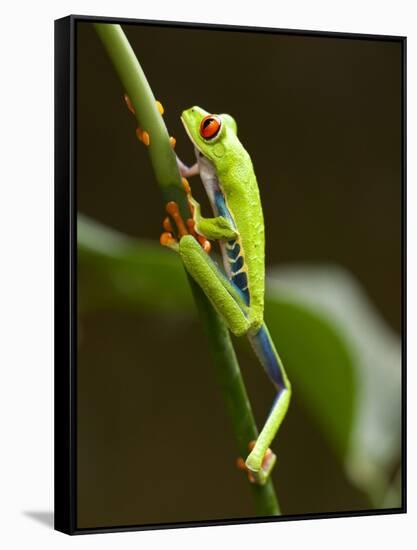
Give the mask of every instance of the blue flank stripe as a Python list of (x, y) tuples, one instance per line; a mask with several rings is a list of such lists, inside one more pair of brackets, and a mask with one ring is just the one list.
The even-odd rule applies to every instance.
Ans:
[(282, 389), (286, 388), (282, 373), (282, 369), (279, 358), (275, 350), (269, 334), (264, 325), (262, 325), (259, 331), (253, 336), (249, 337), (254, 348), (263, 366), (276, 387)]
[(232, 241), (234, 244), (233, 248), (229, 248), (229, 244), (226, 248), (228, 257), (231, 259), (229, 260), (235, 261), (239, 255), (240, 253), (240, 246), (236, 241)]
[(234, 284), (236, 284), (240, 290), (244, 290), (247, 288), (248, 282), (247, 276), (246, 272), (241, 272), (232, 276), (232, 280)]
[(244, 263), (243, 256), (239, 256), (235, 262), (231, 263), (231, 268), (233, 273), (237, 273), (242, 268)]
[(218, 212), (219, 215), (222, 216), (227, 219), (227, 220), (232, 222), (233, 227), (234, 227), (234, 223), (229, 211), (226, 205), (224, 196), (223, 195), (220, 191), (216, 191), (214, 199)]
[(239, 289), (239, 290), (243, 297), (246, 304), (247, 305), (249, 306), (250, 302), (250, 296), (248, 288), (244, 288), (246, 289)]
[(247, 305), (249, 305), (250, 301), (250, 296), (248, 288), (248, 281), (246, 272), (241, 272), (234, 275), (233, 275), (231, 280), (234, 285), (235, 285), (242, 295)]
[[(232, 273), (236, 274), (232, 276), (232, 282), (239, 290), (246, 304), (249, 305), (250, 301), (250, 294), (248, 288), (248, 281), (246, 272), (237, 273), (244, 265), (244, 259), (241, 253), (241, 248), (239, 244), (235, 239), (227, 241), (226, 249)], [(215, 204), (219, 215), (227, 219), (235, 227), (234, 221), (227, 207), (224, 196), (220, 191), (216, 191), (214, 198)]]

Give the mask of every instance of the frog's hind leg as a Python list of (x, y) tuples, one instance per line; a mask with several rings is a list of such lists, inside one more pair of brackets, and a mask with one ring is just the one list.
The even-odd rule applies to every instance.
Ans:
[(265, 471), (264, 466), (264, 460), (270, 446), (288, 410), (291, 394), (291, 386), (286, 374), (281, 360), (276, 350), (266, 325), (264, 323), (256, 334), (249, 334), (248, 338), (254, 350), (260, 361), (277, 390), (277, 394), (272, 408), (265, 424), (257, 440), (253, 449), (246, 460), (246, 465), (250, 471), (255, 473), (259, 472), (259, 482), (264, 483), (275, 461), (270, 462), (268, 466), (269, 471)]
[(236, 336), (240, 336), (246, 333), (250, 326), (250, 322), (248, 318), (248, 309), (239, 291), (220, 270), (214, 261), (203, 250), (194, 237), (190, 235), (181, 238), (179, 245), (179, 251), (186, 269), (192, 277), (202, 289), (213, 305), (216, 310), (223, 319), (229, 328)]

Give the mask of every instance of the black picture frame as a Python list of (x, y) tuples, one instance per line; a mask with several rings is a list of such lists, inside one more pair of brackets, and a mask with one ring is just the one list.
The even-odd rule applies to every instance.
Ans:
[[(251, 523), (402, 513), (406, 512), (406, 254), (406, 37), (299, 30), (264, 28), (196, 23), (172, 22), (72, 15), (55, 21), (55, 389), (55, 529), (71, 535), (93, 533)], [(266, 33), (323, 37), (327, 36), (352, 39), (393, 41), (401, 43), (402, 59), (402, 132), (401, 139), (402, 161), (402, 226), (401, 231), (402, 269), (402, 503), (400, 508), (345, 512), (313, 513), (293, 516), (213, 520), (143, 525), (128, 525), (104, 528), (77, 528), (76, 480), (77, 386), (76, 344), (77, 324), (77, 239), (76, 218), (77, 188), (75, 175), (76, 157), (76, 40), (77, 24), (81, 22), (96, 22), (201, 29), (212, 29), (230, 32)]]

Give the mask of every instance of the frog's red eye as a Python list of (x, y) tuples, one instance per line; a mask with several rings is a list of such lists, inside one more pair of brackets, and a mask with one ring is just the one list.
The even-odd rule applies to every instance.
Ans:
[(217, 135), (220, 130), (221, 126), (221, 120), (218, 116), (212, 115), (206, 115), (202, 120), (200, 124), (200, 132), (201, 136), (205, 139), (212, 139)]

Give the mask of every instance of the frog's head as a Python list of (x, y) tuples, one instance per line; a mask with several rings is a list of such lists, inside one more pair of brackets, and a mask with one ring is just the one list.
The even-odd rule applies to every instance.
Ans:
[(187, 133), (197, 150), (209, 160), (215, 163), (223, 157), (231, 147), (236, 139), (237, 131), (237, 126), (235, 121), (230, 115), (224, 114), (217, 115), (209, 113), (197, 105), (182, 112), (181, 118)]

